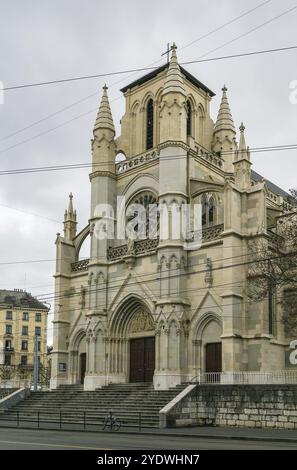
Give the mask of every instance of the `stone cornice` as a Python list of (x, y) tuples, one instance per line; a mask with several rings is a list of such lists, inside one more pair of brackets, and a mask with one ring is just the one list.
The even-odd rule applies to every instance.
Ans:
[(160, 150), (170, 147), (178, 147), (182, 148), (187, 152), (191, 151), (190, 150), (190, 146), (185, 143), (186, 142), (173, 140), (168, 140), (157, 145), (158, 152), (160, 152)]
[(221, 297), (236, 297), (240, 299), (244, 299), (244, 296), (240, 294), (235, 292), (229, 291), (230, 292), (223, 293), (222, 292)]
[(158, 198), (160, 198), (168, 196), (180, 196), (186, 198), (184, 199), (188, 199), (188, 195), (185, 193), (181, 191), (165, 191), (167, 192), (159, 193)]
[(91, 182), (93, 178), (100, 177), (109, 177), (115, 180), (117, 179), (117, 178), (116, 174), (110, 171), (98, 170), (95, 171), (89, 174), (89, 178)]
[(167, 298), (165, 299), (160, 299), (156, 301), (156, 306), (165, 305), (182, 305), (187, 307), (191, 306), (191, 302), (188, 300), (180, 298)]

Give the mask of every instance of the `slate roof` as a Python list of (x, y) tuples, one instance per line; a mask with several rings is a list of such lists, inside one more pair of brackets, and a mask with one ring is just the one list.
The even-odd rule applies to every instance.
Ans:
[[(168, 67), (169, 64), (165, 64), (161, 66), (130, 83), (121, 89), (120, 91), (125, 92), (129, 89), (140, 85), (150, 80), (156, 76)], [(185, 69), (181, 66), (179, 66), (182, 73), (187, 79), (189, 81), (196, 87), (201, 89), (210, 94), (211, 97), (215, 96), (215, 93), (212, 91), (195, 77), (191, 74)]]
[(31, 295), (31, 294), (19, 289), (13, 290), (0, 289), (0, 306), (7, 308), (23, 308), (24, 310), (29, 309), (44, 310), (48, 310), (49, 307), (42, 303), (36, 298)]
[(252, 170), (251, 175), (251, 177), (253, 181), (258, 182), (262, 180), (264, 178), (266, 182), (268, 189), (272, 192), (284, 198), (286, 198), (290, 196), (291, 195), (273, 183), (262, 176), (256, 172)]

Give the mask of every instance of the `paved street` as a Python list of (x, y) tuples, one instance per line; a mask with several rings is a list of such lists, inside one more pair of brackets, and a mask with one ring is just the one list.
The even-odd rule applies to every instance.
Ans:
[(242, 450), (297, 450), (297, 442), (271, 442), (232, 439), (220, 439), (200, 437), (181, 436), (138, 435), (72, 432), (41, 430), (11, 429), (0, 429), (0, 450), (113, 450), (152, 450), (163, 449), (182, 450), (186, 449), (199, 450), (221, 450), (225, 449)]

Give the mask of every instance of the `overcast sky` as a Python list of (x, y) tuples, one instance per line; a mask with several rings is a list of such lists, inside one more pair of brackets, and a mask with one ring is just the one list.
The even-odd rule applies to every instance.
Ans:
[[(227, 45), (221, 46), (291, 8), (297, 5), (297, 0), (274, 0), (217, 32), (183, 49), (186, 45), (263, 2), (265, 0), (184, 0), (116, 1), (86, 0), (0, 0), (0, 79), (6, 87), (21, 84), (142, 67), (159, 61), (167, 43), (177, 42), (179, 61), (194, 60), (218, 47), (209, 57), (296, 45), (297, 9)], [(125, 105), (119, 89), (133, 79), (128, 75), (4, 92), (4, 103), (0, 105), (0, 170), (6, 169), (90, 162), (90, 139), (103, 84), (107, 81), (114, 120), (118, 131)], [(0, 176), (0, 264), (0, 288), (25, 288), (34, 295), (53, 292), (54, 261), (31, 262), (41, 260), (53, 260), (55, 256), (55, 237), (57, 232), (62, 232), (62, 221), (69, 191), (74, 193), (74, 204), (78, 212), (79, 229), (86, 225), (89, 215), (90, 184), (88, 178), (88, 168), (55, 172)], [(290, 82), (297, 79), (297, 51), (293, 51), (185, 66), (189, 71), (217, 94), (212, 100), (211, 117), (216, 118), (223, 83), (227, 85), (230, 104), (236, 127), (244, 120), (248, 145), (254, 147), (297, 143), (297, 106), (289, 102)], [(287, 190), (296, 186), (296, 150), (259, 153), (252, 156), (253, 169)], [(6, 137), (68, 106), (72, 107), (40, 123), (10, 137)], [(4, 263), (29, 261), (17, 264)]]

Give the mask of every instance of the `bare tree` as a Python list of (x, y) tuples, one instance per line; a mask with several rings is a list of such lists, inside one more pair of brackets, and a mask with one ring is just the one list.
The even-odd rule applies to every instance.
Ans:
[(248, 297), (254, 301), (259, 301), (270, 297), (270, 294), (282, 292), (277, 301), (282, 305), (283, 314), (282, 319), (287, 331), (297, 331), (297, 208), (297, 189), (292, 189), (287, 202), (291, 205), (291, 209), (278, 217), (276, 220), (276, 225), (273, 231), (269, 231), (268, 236), (264, 236), (249, 244), (249, 258), (250, 260), (248, 272)]

